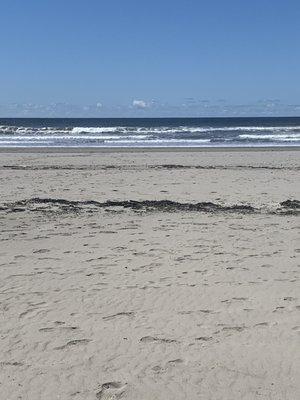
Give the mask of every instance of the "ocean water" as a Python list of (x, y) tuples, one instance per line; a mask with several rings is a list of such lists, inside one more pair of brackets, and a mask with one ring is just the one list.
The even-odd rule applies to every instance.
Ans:
[(147, 147), (227, 147), (292, 146), (300, 146), (300, 117), (288, 117), (284, 118), (149, 118), (145, 119), (137, 118), (122, 119), (96, 118), (73, 119), (53, 118), (34, 118), (0, 119), (0, 147)]

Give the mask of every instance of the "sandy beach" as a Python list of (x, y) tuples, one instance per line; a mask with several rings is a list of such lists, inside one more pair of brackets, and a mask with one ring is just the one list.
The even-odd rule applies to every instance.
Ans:
[(241, 149), (234, 151), (79, 151), (1, 151), (0, 156), (0, 264), (1, 268), (0, 291), (0, 400), (7, 400), (106, 400), (110, 399), (139, 400), (295, 400), (300, 398), (300, 302), (299, 227), (300, 173), (299, 150), (265, 149), (245, 152)]

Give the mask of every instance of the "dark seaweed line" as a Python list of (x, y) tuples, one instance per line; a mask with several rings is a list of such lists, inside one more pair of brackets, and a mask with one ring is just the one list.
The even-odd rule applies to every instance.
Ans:
[(276, 170), (299, 171), (300, 167), (289, 167), (255, 166), (246, 165), (226, 166), (219, 165), (215, 166), (188, 165), (172, 164), (164, 164), (162, 165), (148, 165), (136, 167), (137, 166), (123, 165), (109, 165), (87, 166), (73, 166), (43, 165), (39, 166), (29, 165), (4, 165), (0, 166), (0, 169), (11, 170), (29, 170), (36, 171), (51, 170), (81, 170), (85, 171), (112, 170), (140, 170), (147, 169), (178, 170), (182, 169), (215, 170)]
[(0, 211), (12, 212), (35, 211), (49, 212), (58, 211), (67, 213), (70, 212), (78, 212), (86, 210), (92, 211), (99, 209), (120, 208), (138, 211), (154, 211), (163, 212), (190, 211), (210, 213), (224, 212), (249, 214), (250, 213), (267, 213), (272, 214), (274, 213), (294, 215), (299, 213), (300, 209), (300, 201), (296, 200), (287, 200), (279, 204), (279, 208), (274, 211), (256, 208), (250, 205), (239, 204), (231, 205), (222, 205), (211, 202), (183, 203), (167, 200), (150, 200), (138, 201), (134, 200), (120, 201), (113, 201), (109, 200), (104, 202), (99, 202), (94, 200), (78, 201), (73, 201), (64, 199), (46, 198), (37, 198), (18, 201), (11, 203), (5, 203), (0, 209)]
[(158, 166), (153, 165), (148, 167), (148, 168), (159, 169), (192, 169), (215, 170), (223, 169), (228, 170), (239, 170), (243, 169), (248, 170), (258, 170), (256, 169), (263, 170), (290, 170), (299, 171), (300, 167), (282, 167), (262, 166), (240, 165), (218, 165), (214, 166), (208, 165), (209, 166), (194, 165), (190, 165), (170, 164), (165, 164), (161, 165), (156, 165)]

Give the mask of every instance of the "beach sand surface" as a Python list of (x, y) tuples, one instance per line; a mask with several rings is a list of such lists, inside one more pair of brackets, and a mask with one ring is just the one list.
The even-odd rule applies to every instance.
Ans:
[[(73, 152), (0, 152), (0, 266), (1, 270), (0, 287), (0, 400), (7, 400), (100, 400), (116, 399), (133, 400), (295, 400), (300, 398), (300, 316), (299, 209), (296, 200), (300, 200), (300, 164), (298, 151), (239, 151), (91, 152), (78, 150)], [(161, 199), (175, 203), (157, 203)]]

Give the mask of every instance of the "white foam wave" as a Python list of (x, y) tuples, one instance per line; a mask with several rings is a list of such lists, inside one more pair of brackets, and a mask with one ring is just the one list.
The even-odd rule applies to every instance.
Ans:
[(72, 134), (89, 133), (96, 133), (94, 134), (100, 133), (104, 133), (119, 132), (127, 128), (125, 127), (73, 127), (71, 131)]
[(226, 127), (212, 127), (208, 128), (210, 132), (211, 131), (259, 131), (280, 132), (291, 131), (295, 131), (300, 130), (300, 126), (267, 126), (269, 127), (263, 126), (241, 126), (233, 127), (228, 126)]
[(120, 139), (122, 140), (113, 140), (109, 142), (112, 143), (158, 143), (167, 143), (165, 144), (171, 143), (175, 143), (173, 142), (180, 143), (194, 143), (192, 142), (199, 143), (209, 143), (210, 141), (210, 139), (195, 139), (191, 140), (185, 139), (158, 139), (138, 140), (126, 140)]
[(196, 133), (225, 132), (267, 132), (274, 133), (300, 131), (300, 126), (229, 126), (223, 127), (205, 126), (207, 127), (199, 126), (184, 126), (172, 127), (168, 126), (152, 127), (135, 127), (125, 126), (103, 127), (41, 127), (8, 126), (7, 126), (3, 124), (0, 128), (0, 134), (29, 135), (59, 135), (63, 134), (68, 135), (86, 135), (105, 134), (109, 133), (114, 134), (142, 134), (146, 135), (153, 134), (173, 134)]
[(55, 140), (53, 141), (62, 140), (70, 141), (73, 140), (105, 140), (132, 139), (146, 139), (149, 137), (145, 135), (120, 136), (104, 135), (97, 135), (99, 136), (94, 135), (90, 136), (86, 135), (45, 135), (41, 136), (35, 135), (27, 135), (25, 138), (23, 135), (19, 136), (13, 135), (0, 136), (0, 142), (9, 138), (11, 138), (11, 140), (24, 141), (24, 140), (28, 141), (32, 140), (33, 141)]
[(295, 141), (300, 140), (300, 133), (295, 133), (293, 134), (279, 134), (275, 135), (269, 134), (244, 134), (239, 135), (239, 138), (250, 139), (266, 139), (278, 141)]

